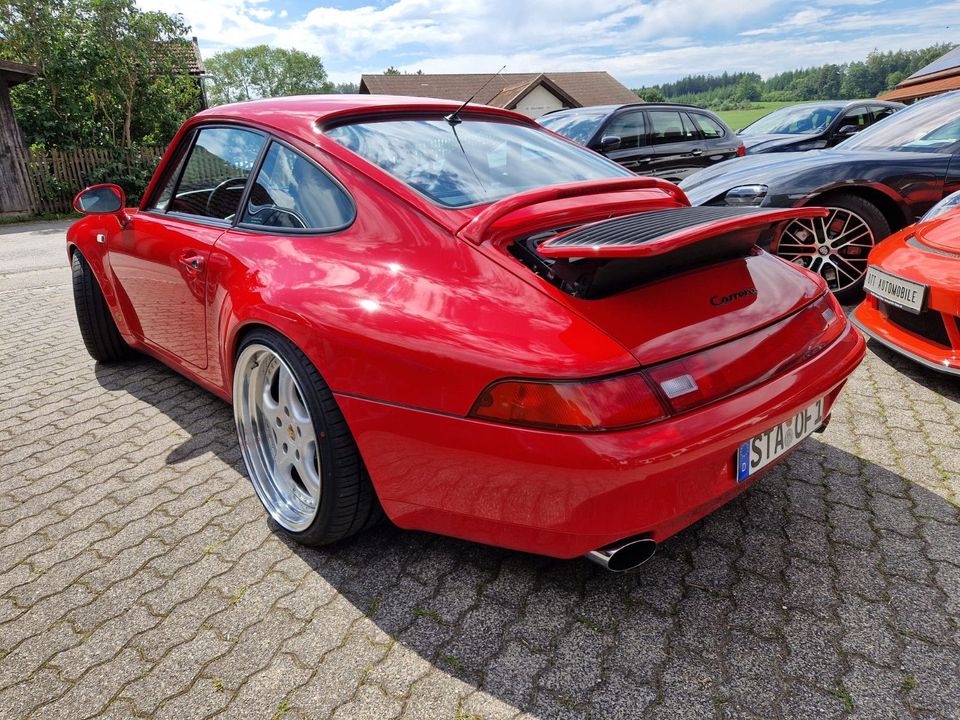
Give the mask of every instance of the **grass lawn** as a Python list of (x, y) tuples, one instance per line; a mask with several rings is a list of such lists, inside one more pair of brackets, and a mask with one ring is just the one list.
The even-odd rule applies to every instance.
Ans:
[(798, 101), (790, 102), (761, 102), (753, 103), (751, 108), (747, 110), (721, 111), (716, 113), (729, 127), (735, 131), (743, 128), (762, 116), (774, 110), (791, 105), (797, 104)]

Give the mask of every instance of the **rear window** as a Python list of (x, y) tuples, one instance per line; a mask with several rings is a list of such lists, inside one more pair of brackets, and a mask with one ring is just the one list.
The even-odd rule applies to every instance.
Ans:
[(705, 138), (715, 139), (724, 137), (726, 133), (723, 127), (717, 122), (708, 116), (699, 114), (693, 115)]
[(577, 181), (632, 176), (629, 172), (606, 158), (558, 138), (535, 127), (465, 115), (460, 123), (452, 125), (442, 118), (373, 120), (340, 125), (325, 131), (328, 136), (440, 205), (456, 208), (489, 203), (525, 190)]

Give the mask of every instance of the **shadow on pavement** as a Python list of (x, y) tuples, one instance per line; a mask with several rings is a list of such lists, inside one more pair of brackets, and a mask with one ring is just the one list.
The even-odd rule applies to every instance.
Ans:
[(960, 378), (933, 370), (917, 363), (870, 338), (867, 348), (885, 363), (912, 380), (937, 393), (956, 402), (960, 402)]
[[(559, 561), (396, 528), (387, 523), (334, 546), (311, 550), (290, 542), (271, 521), (273, 532), (324, 580), (403, 648), (503, 703), (540, 718), (619, 717), (842, 717), (851, 706), (865, 717), (902, 717), (960, 707), (960, 537), (957, 508), (933, 491), (813, 437), (741, 497), (662, 545), (656, 557), (635, 574), (615, 576), (584, 560)], [(100, 384), (108, 390), (128, 392), (165, 413), (190, 436), (165, 459), (169, 465), (212, 451), (242, 474), (229, 406), (150, 359), (95, 369)], [(902, 371), (940, 392), (941, 380), (908, 363)], [(898, 357), (880, 350), (877, 354), (900, 369)], [(376, 666), (368, 672), (373, 683), (385, 669)]]

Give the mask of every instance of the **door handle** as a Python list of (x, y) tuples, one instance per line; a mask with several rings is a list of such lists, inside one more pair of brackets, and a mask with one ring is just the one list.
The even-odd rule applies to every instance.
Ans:
[(703, 154), (703, 150), (698, 148), (691, 151), (691, 154), (695, 156), (699, 156)]
[(203, 257), (197, 254), (187, 253), (188, 254), (183, 254), (178, 257), (178, 263), (185, 268), (187, 272), (193, 275), (199, 274), (203, 271), (205, 263)]

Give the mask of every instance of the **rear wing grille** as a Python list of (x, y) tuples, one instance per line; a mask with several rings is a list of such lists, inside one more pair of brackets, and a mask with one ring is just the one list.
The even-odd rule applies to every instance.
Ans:
[(588, 224), (553, 237), (540, 245), (537, 251), (545, 257), (563, 258), (584, 257), (652, 257), (694, 245), (704, 241), (737, 235), (741, 241), (736, 244), (749, 248), (765, 233), (781, 222), (795, 218), (825, 216), (827, 212), (821, 208), (763, 209), (748, 207), (698, 206), (652, 211)]

